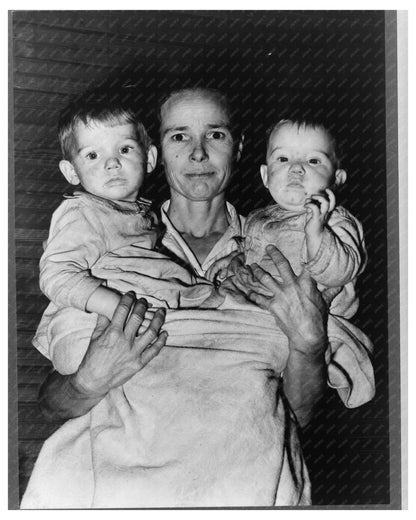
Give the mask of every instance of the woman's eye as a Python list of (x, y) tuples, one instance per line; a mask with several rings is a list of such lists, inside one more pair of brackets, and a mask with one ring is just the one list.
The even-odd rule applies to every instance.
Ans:
[(171, 138), (172, 140), (177, 142), (181, 142), (186, 140), (186, 138), (185, 134), (179, 133), (177, 134), (173, 134)]
[(208, 138), (215, 140), (220, 140), (225, 138), (225, 133), (221, 131), (213, 131), (208, 134)]
[(88, 158), (86, 159), (93, 160), (97, 159), (98, 156), (96, 152), (89, 152), (86, 157)]

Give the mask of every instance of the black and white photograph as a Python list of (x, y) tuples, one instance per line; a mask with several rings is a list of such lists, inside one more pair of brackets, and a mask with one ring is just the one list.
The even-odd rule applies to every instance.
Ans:
[(16, 10), (9, 13), (9, 509), (39, 510), (52, 509), (406, 509), (403, 461), (403, 358), (406, 354), (401, 329), (400, 244), (408, 238), (399, 222), (398, 41), (406, 12), (374, 10)]

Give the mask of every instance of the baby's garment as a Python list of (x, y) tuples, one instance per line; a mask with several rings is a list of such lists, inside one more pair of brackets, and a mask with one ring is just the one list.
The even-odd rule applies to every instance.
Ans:
[(339, 206), (334, 209), (324, 230), (322, 242), (315, 257), (307, 262), (304, 229), (306, 218), (306, 212), (292, 212), (281, 209), (277, 204), (268, 207), (256, 210), (248, 216), (245, 228), (245, 252), (247, 264), (257, 263), (272, 275), (279, 277), (277, 269), (265, 250), (267, 244), (273, 244), (282, 252), (289, 261), (295, 273), (299, 274), (302, 268), (306, 269), (317, 283), (320, 290), (329, 287), (340, 287), (341, 291), (332, 302), (330, 312), (335, 315), (350, 318), (355, 314), (358, 308), (358, 300), (355, 290), (355, 284), (358, 276), (365, 268), (367, 257), (362, 227), (359, 221), (345, 209)]

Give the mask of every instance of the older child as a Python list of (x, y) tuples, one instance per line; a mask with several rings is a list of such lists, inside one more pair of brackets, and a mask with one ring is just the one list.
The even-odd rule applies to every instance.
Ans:
[(65, 109), (59, 122), (59, 136), (63, 157), (58, 165), (67, 182), (80, 187), (60, 205), (53, 215), (49, 235), (40, 264), (40, 287), (51, 302), (43, 317), (34, 340), (35, 347), (52, 359), (58, 370), (67, 373), (73, 369), (73, 352), (58, 359), (54, 357), (53, 346), (46, 338), (49, 325), (54, 316), (54, 336), (58, 341), (62, 336), (77, 335), (79, 348), (88, 340), (98, 313), (111, 319), (123, 293), (131, 290), (157, 307), (197, 306), (212, 292), (212, 285), (196, 276), (154, 249), (159, 235), (157, 218), (150, 208), (150, 202), (138, 197), (146, 172), (151, 172), (156, 165), (157, 151), (152, 144), (144, 127), (130, 108), (97, 91), (83, 95)]

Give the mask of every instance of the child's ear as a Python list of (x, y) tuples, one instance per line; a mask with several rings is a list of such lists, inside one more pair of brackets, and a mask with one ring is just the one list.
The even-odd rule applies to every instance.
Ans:
[(238, 145), (236, 155), (236, 161), (238, 162), (240, 159), (242, 154), (244, 142), (244, 134), (241, 134), (241, 136)]
[(80, 180), (73, 166), (70, 161), (66, 160), (61, 160), (59, 164), (59, 167), (61, 172), (69, 183), (75, 185), (80, 184)]
[(153, 171), (156, 165), (157, 159), (157, 148), (153, 145), (151, 145), (148, 150), (147, 153), (147, 172), (149, 173)]
[(260, 166), (260, 172), (263, 183), (266, 188), (268, 188), (268, 174), (267, 165), (264, 165), (264, 164)]
[(343, 185), (346, 181), (347, 177), (347, 173), (342, 169), (338, 169), (335, 173), (335, 180), (334, 182), (335, 186), (339, 186)]

